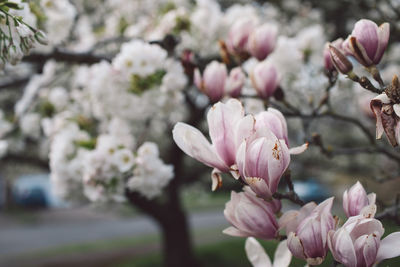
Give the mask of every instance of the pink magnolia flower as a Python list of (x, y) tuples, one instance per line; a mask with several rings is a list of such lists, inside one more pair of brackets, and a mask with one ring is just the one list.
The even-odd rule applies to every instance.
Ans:
[(248, 42), (248, 49), (251, 55), (261, 61), (265, 59), (274, 49), (276, 44), (277, 36), (277, 32), (278, 30), (276, 26), (271, 24), (263, 24), (263, 25), (256, 27), (250, 35)]
[(314, 202), (310, 202), (305, 205), (299, 210), (290, 210), (285, 212), (280, 218), (278, 223), (280, 227), (280, 229), (285, 229), (287, 236), (291, 232), (295, 232), (297, 228), (304, 219), (309, 216), (312, 212), (317, 206), (318, 205)]
[(400, 104), (396, 104), (392, 103), (388, 96), (384, 92), (371, 100), (370, 106), (376, 118), (376, 138), (380, 139), (384, 131), (389, 141), (392, 146), (397, 146), (400, 142), (400, 122), (399, 124), (400, 116)]
[(381, 240), (384, 230), (380, 221), (372, 217), (368, 218), (362, 215), (358, 215), (349, 218), (343, 226), (336, 231), (332, 230), (328, 232), (328, 245), (334, 258), (343, 264), (347, 267), (369, 267), (385, 259), (396, 257), (400, 255), (400, 232), (392, 233), (382, 240)]
[(237, 54), (239, 54), (247, 51), (247, 49), (249, 37), (253, 30), (255, 26), (255, 22), (251, 19), (243, 18), (244, 19), (240, 19), (233, 24), (228, 34), (228, 38), (226, 44), (228, 49), (230, 53)]
[(364, 188), (359, 181), (357, 183), (353, 185), (350, 189), (345, 191), (343, 195), (343, 208), (348, 218), (349, 217), (358, 215), (363, 212), (361, 211), (365, 208), (370, 205), (375, 205), (375, 201), (376, 197), (375, 193), (372, 193), (367, 196), (366, 192)]
[[(260, 112), (255, 116), (256, 120), (256, 129), (267, 128), (272, 131), (277, 138), (284, 141), (289, 148), (289, 143), (287, 125), (286, 121), (283, 115), (279, 110), (272, 108), (268, 108), (267, 111)], [(299, 154), (303, 152), (309, 147), (307, 143), (298, 147), (290, 148), (289, 150), (290, 154)]]
[(281, 241), (278, 246), (275, 252), (274, 257), (274, 261), (272, 265), (269, 257), (266, 253), (264, 249), (256, 239), (252, 237), (246, 238), (245, 247), (246, 254), (253, 267), (288, 267), (292, 259), (292, 255), (287, 246), (286, 240)]
[(234, 68), (230, 71), (228, 79), (226, 80), (225, 87), (225, 92), (232, 97), (236, 98), (240, 96), (241, 91), (246, 79), (246, 77), (244, 73), (240, 67), (235, 67), (237, 68)]
[(249, 188), (245, 188), (243, 192), (237, 193), (233, 191), (231, 193), (231, 200), (225, 204), (224, 217), (234, 226), (225, 229), (223, 233), (233, 236), (246, 237), (252, 236), (264, 239), (275, 239), (278, 233), (278, 224), (276, 220), (275, 213), (279, 211), (281, 206), (279, 200), (268, 202), (257, 197)]
[(280, 140), (267, 128), (259, 128), (241, 144), (237, 151), (236, 157), (236, 161), (240, 175), (242, 178), (258, 196), (267, 199), (271, 199), (273, 194), (276, 192), (281, 177), (289, 165), (290, 159), (289, 150), (284, 140)]
[(209, 111), (207, 115), (207, 119), (212, 145), (198, 129), (184, 123), (177, 123), (173, 130), (173, 138), (178, 147), (184, 151), (188, 155), (209, 166), (214, 168), (212, 175), (212, 189), (215, 190), (221, 182), (220, 172), (228, 172), (232, 170), (236, 170), (236, 150), (245, 138), (251, 135), (254, 131), (255, 120), (252, 115), (245, 116), (242, 104), (237, 99), (231, 99), (224, 104), (220, 102), (214, 105)]
[(361, 19), (356, 23), (352, 32), (350, 36), (346, 40), (344, 44), (345, 49), (355, 57), (359, 63), (366, 67), (370, 67), (379, 63), (388, 44), (390, 33), (390, 27), (388, 23), (384, 23), (378, 27), (377, 24), (370, 20), (365, 19)]
[(278, 75), (276, 68), (267, 62), (263, 61), (263, 62), (257, 64), (254, 68), (250, 75), (251, 81), (259, 96), (264, 99), (267, 99), (273, 95), (279, 84), (279, 80)]
[(194, 82), (197, 87), (205, 94), (209, 97), (212, 102), (216, 102), (222, 99), (224, 95), (225, 91), (225, 82), (227, 78), (228, 74), (227, 69), (225, 64), (213, 61), (207, 65), (205, 69), (202, 77), (200, 73), (199, 69), (196, 69), (194, 75)]
[(331, 209), (333, 201), (333, 197), (326, 200), (313, 209), (310, 215), (301, 221), (295, 232), (290, 232), (287, 240), (289, 249), (295, 257), (306, 260), (309, 265), (318, 265), (322, 263), (326, 255), (328, 249), (327, 242), (327, 233), (335, 227), (335, 221), (331, 213)]

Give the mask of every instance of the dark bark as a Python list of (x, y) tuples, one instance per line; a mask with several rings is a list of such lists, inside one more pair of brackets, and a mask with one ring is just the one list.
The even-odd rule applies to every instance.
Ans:
[(154, 200), (149, 200), (141, 196), (137, 193), (128, 192), (127, 190), (126, 195), (131, 204), (139, 208), (157, 222), (160, 227), (161, 233), (162, 235), (163, 265), (167, 267), (173, 267), (198, 266), (194, 253), (189, 227), (185, 213), (180, 204), (178, 192), (174, 190), (175, 195), (166, 202), (158, 202)]

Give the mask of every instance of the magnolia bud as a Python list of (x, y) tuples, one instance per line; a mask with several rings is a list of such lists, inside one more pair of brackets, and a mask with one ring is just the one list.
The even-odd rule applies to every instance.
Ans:
[(343, 208), (345, 212), (348, 217), (359, 215), (364, 207), (375, 204), (375, 194), (371, 194), (367, 196), (365, 189), (363, 187), (360, 182), (355, 183), (350, 189), (345, 191), (343, 195)]
[(251, 81), (259, 96), (264, 99), (267, 99), (273, 95), (279, 83), (278, 74), (276, 68), (268, 63), (264, 61), (256, 65), (253, 70), (250, 76)]
[(329, 45), (329, 50), (331, 57), (332, 62), (338, 71), (344, 74), (347, 74), (351, 72), (353, 68), (353, 65), (341, 51), (332, 45)]
[(366, 67), (370, 67), (379, 63), (388, 44), (390, 33), (390, 27), (388, 23), (384, 23), (378, 27), (377, 24), (370, 20), (363, 19), (358, 21), (355, 25), (351, 35), (348, 38), (345, 43), (346, 49), (348, 51), (356, 58), (359, 63)]
[(277, 35), (277, 26), (269, 24), (265, 24), (256, 28), (251, 34), (249, 38), (248, 45), (248, 49), (251, 55), (261, 61), (265, 59), (273, 50), (275, 47)]

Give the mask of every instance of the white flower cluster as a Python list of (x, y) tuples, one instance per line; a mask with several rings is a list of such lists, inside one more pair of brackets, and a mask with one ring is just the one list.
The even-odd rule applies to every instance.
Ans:
[(45, 26), (48, 37), (52, 45), (59, 45), (68, 38), (71, 32), (74, 22), (74, 20), (77, 14), (75, 7), (67, 0), (59, 0), (55, 1), (51, 0), (42, 0), (40, 3), (46, 17)]
[(0, 8), (0, 71), (5, 67), (6, 63), (13, 65), (17, 64), (22, 58), (25, 55), (34, 47), (35, 43), (47, 44), (47, 40), (46, 36), (42, 31), (35, 29), (36, 25), (36, 17), (32, 12), (29, 6), (29, 4), (20, 0), (12, 0), (4, 3), (3, 2)]
[(173, 177), (173, 169), (172, 165), (166, 165), (159, 157), (159, 152), (156, 143), (146, 142), (137, 150), (137, 156), (135, 160), (136, 166), (133, 172), (133, 176), (128, 179), (127, 185), (130, 190), (139, 192), (144, 196), (149, 199), (151, 199), (161, 194), (161, 190), (166, 186)]

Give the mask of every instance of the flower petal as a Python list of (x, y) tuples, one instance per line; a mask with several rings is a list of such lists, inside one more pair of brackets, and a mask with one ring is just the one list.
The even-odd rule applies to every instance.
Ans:
[(219, 157), (216, 153), (215, 149), (198, 129), (184, 123), (179, 122), (175, 126), (173, 130), (173, 138), (178, 147), (182, 150), (188, 155), (194, 158), (208, 166), (216, 168), (223, 172), (230, 170)]
[(288, 267), (291, 261), (292, 257), (292, 255), (289, 249), (288, 250), (287, 241), (285, 240), (281, 242), (280, 242), (276, 250), (274, 255), (274, 259), (273, 266), (276, 267)]
[(391, 234), (390, 234), (381, 241), (379, 249), (377, 254), (376, 261), (377, 262), (379, 262), (385, 259), (387, 259), (395, 257), (400, 256), (400, 232), (396, 232)]
[[(269, 257), (266, 253), (264, 249), (256, 239), (252, 237), (250, 237), (246, 239), (245, 245), (245, 249), (247, 257), (253, 266), (254, 267), (272, 267), (271, 262)], [(281, 265), (281, 267), (286, 267), (283, 265)]]
[(293, 147), (289, 149), (289, 153), (292, 155), (296, 155), (300, 154), (304, 152), (308, 149), (309, 144), (307, 143), (306, 143), (300, 146), (294, 147)]

